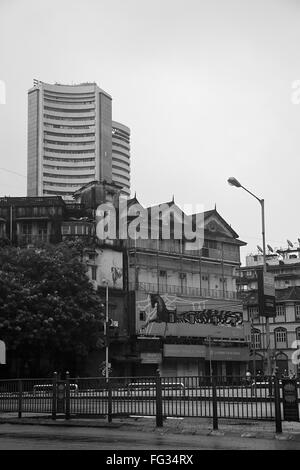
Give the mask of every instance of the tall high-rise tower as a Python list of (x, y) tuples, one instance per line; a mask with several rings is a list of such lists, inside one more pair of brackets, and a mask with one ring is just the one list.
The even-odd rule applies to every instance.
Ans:
[(114, 182), (122, 186), (123, 188), (121, 192), (126, 196), (130, 196), (130, 129), (126, 126), (118, 122), (114, 121), (112, 123), (112, 178)]
[(72, 198), (72, 194), (86, 183), (94, 180), (112, 182), (112, 97), (93, 83), (85, 83), (77, 85), (46, 84), (38, 81), (34, 81), (34, 87), (29, 90), (28, 95), (28, 171), (27, 196), (61, 195), (67, 200)]

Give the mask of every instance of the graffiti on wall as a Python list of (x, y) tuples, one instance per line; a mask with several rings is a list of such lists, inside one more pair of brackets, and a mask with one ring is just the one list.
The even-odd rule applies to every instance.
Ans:
[[(243, 320), (242, 311), (235, 311), (236, 305), (225, 304), (225, 309), (224, 304), (211, 302), (207, 300), (193, 302), (193, 301), (180, 298), (166, 294), (162, 296), (158, 294), (149, 294), (147, 299), (143, 300), (137, 301), (137, 310), (146, 312), (146, 320), (141, 326), (140, 331), (144, 333), (151, 323), (171, 323), (208, 324), (219, 326), (218, 325), (237, 327), (243, 324)], [(228, 308), (233, 306), (233, 310)]]

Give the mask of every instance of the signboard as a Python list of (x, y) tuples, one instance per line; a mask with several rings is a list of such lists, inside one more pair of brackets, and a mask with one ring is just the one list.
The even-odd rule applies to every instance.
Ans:
[(249, 349), (246, 347), (239, 347), (241, 348), (236, 347), (232, 348), (214, 347), (209, 348), (209, 346), (206, 351), (207, 352), (206, 359), (216, 361), (249, 361)]
[(258, 302), (259, 316), (272, 317), (276, 317), (276, 310), (275, 289), (275, 285), (274, 276), (272, 273), (261, 271), (263, 270), (257, 270), (258, 292)]
[(109, 249), (106, 248), (102, 250), (98, 250), (97, 263), (97, 282), (99, 285), (103, 285), (103, 279), (107, 279), (109, 288), (119, 289), (123, 289), (123, 256), (122, 252)]
[(292, 379), (282, 379), (283, 397), (283, 405), (284, 421), (299, 421), (299, 411), (298, 407), (297, 388), (297, 381)]
[(2, 341), (0, 341), (0, 364), (6, 364), (6, 347), (4, 342)]
[(193, 358), (191, 357), (200, 358), (205, 358), (206, 354), (206, 346), (202, 345), (193, 345), (173, 344), (165, 344), (164, 347), (164, 357), (178, 357), (176, 358), (182, 357)]
[(162, 357), (161, 353), (145, 353), (145, 352), (140, 354), (141, 362), (141, 363), (146, 364), (158, 364), (162, 362)]

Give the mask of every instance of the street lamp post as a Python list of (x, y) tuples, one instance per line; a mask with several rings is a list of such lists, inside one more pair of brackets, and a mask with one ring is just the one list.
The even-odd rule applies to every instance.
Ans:
[[(262, 234), (263, 252), (263, 271), (265, 272), (267, 271), (266, 258), (266, 253), (265, 230), (265, 218), (264, 203), (264, 199), (261, 199), (254, 194), (246, 188), (234, 177), (230, 177), (228, 180), (228, 183), (233, 186), (244, 189), (247, 192), (252, 196), (260, 203), (261, 209)], [(266, 330), (266, 343), (267, 365), (267, 375), (270, 376), (272, 372), (271, 369), (270, 345), (270, 334), (269, 319), (266, 315), (266, 322), (265, 326)]]
[(108, 382), (109, 378), (109, 372), (108, 374), (109, 364), (109, 353), (108, 334), (108, 281), (104, 279), (103, 283), (106, 287), (106, 310), (104, 326), (104, 336), (106, 341), (105, 344), (106, 344), (105, 349), (105, 372), (106, 382)]

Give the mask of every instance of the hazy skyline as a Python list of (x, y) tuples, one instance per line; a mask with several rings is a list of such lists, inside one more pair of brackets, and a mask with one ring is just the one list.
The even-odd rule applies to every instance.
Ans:
[[(300, 140), (300, 106), (292, 103), (292, 83), (300, 79), (300, 4), (295, 0), (188, 0), (184, 2), (176, 0), (115, 0), (111, 2), (100, 0), (43, 2), (35, 0), (0, 0), (0, 45), (1, 59), (0, 78), (6, 85), (6, 104), (0, 104), (0, 168), (27, 175), (27, 90), (32, 87), (34, 78), (45, 82), (75, 83), (93, 81), (113, 96), (113, 119), (131, 127), (131, 189), (144, 205), (168, 201), (175, 195), (175, 201), (180, 206), (187, 204), (204, 204), (205, 210), (212, 209), (216, 203), (218, 211), (248, 245), (241, 250), (243, 255), (256, 250), (256, 244), (261, 245), (260, 208), (258, 203), (244, 192), (227, 184), (227, 177), (234, 176), (257, 195), (265, 198), (267, 243), (274, 247), (287, 246), (286, 239), (297, 241), (300, 231), (294, 212), (297, 206)], [(0, 169), (0, 195), (26, 196), (26, 178)]]

